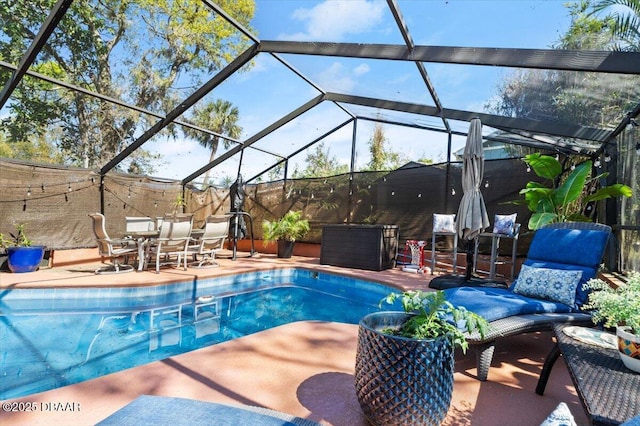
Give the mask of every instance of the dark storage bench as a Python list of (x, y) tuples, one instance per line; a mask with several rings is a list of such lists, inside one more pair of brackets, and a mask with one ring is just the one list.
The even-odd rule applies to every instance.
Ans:
[(378, 271), (394, 267), (398, 244), (399, 230), (397, 225), (351, 225), (342, 224), (338, 225), (324, 225), (322, 231), (320, 264)]

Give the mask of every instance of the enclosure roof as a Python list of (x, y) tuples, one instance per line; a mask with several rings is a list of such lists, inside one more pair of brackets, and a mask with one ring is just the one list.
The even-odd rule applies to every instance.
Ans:
[[(190, 170), (183, 170), (181, 180), (186, 184), (231, 159), (237, 163), (239, 173), (246, 163), (258, 158), (249, 153), (257, 152), (270, 158), (255, 177), (303, 152), (316, 143), (330, 139), (350, 125), (355, 128), (357, 122), (375, 122), (443, 134), (449, 137), (466, 135), (468, 123), (474, 117), (480, 118), (492, 140), (571, 154), (598, 155), (612, 146), (615, 137), (640, 114), (640, 90), (637, 83), (640, 72), (640, 52), (543, 48), (535, 44), (519, 47), (508, 46), (508, 39), (499, 47), (474, 47), (473, 31), (469, 31), (468, 46), (451, 46), (427, 42), (437, 36), (438, 9), (461, 7), (458, 2), (417, 2), (390, 0), (386, 2), (298, 2), (256, 1), (255, 28), (266, 33), (264, 40), (230, 16), (231, 12), (208, 0), (201, 0), (212, 20), (222, 18), (233, 28), (234, 35), (249, 46), (233, 59), (225, 62), (211, 75), (202, 74), (203, 84), (189, 92), (174, 90), (183, 96), (175, 101), (162, 103), (165, 110), (137, 104), (122, 91), (101, 92), (80, 81), (44, 73), (39, 65), (52, 60), (52, 40), (74, 2), (70, 0), (59, 0), (33, 34), (24, 34), (24, 51), (18, 60), (0, 60), (0, 68), (9, 72), (0, 95), (0, 106), (5, 112), (16, 89), (27, 77), (54, 84), (64, 90), (75, 91), (123, 109), (133, 110), (150, 123), (129, 136), (118, 153), (100, 166), (100, 173), (106, 174), (125, 162), (137, 150), (150, 141), (158, 141), (162, 132), (174, 125), (224, 139), (229, 145), (211, 161), (192, 161)], [(460, 102), (458, 96), (447, 91), (451, 81), (463, 73), (480, 82), (486, 73), (520, 73), (531, 78), (527, 70), (541, 70), (551, 75), (574, 79), (576, 98), (598, 97), (599, 93), (589, 93), (592, 87), (581, 81), (596, 81), (607, 95), (631, 87), (636, 101), (627, 109), (596, 125), (591, 122), (568, 122), (555, 117), (528, 117), (524, 114), (500, 114), (485, 105)], [(229, 137), (213, 129), (196, 125), (189, 119), (194, 107), (212, 99), (213, 93), (221, 93), (239, 103), (240, 94), (229, 85), (241, 83), (240, 74), (252, 66), (273, 71), (262, 79), (262, 90), (274, 85), (280, 88), (282, 96), (253, 96), (253, 108), (262, 103), (262, 115), (244, 129), (250, 133), (239, 138)], [(369, 40), (345, 41), (338, 35), (335, 40), (313, 39), (313, 31), (297, 36), (295, 30), (277, 34), (264, 22), (276, 16), (276, 10), (287, 8), (287, 13), (306, 16), (322, 6), (338, 14), (358, 5), (376, 10), (381, 22), (393, 22), (396, 27), (373, 33)], [(341, 87), (338, 79), (324, 78), (316, 69), (339, 68), (343, 63), (363, 72), (355, 76), (365, 82), (364, 72), (373, 83)], [(308, 132), (307, 139), (284, 144), (291, 127), (307, 125), (304, 120), (314, 110), (325, 122)], [(540, 2), (518, 2), (508, 6), (501, 2), (500, 7), (521, 7), (523, 16), (532, 11), (525, 6), (542, 7)], [(375, 80), (374, 73), (379, 70), (398, 76), (397, 84)], [(477, 22), (476, 34), (500, 30), (485, 22)], [(123, 55), (111, 65), (125, 75), (127, 60)], [(75, 4), (99, 7), (94, 0), (76, 0)], [(460, 9), (455, 18), (467, 23), (466, 9)], [(336, 26), (335, 33), (349, 34), (350, 29)], [(414, 81), (413, 86), (402, 86), (401, 78)], [(65, 47), (57, 45), (59, 57), (66, 54)], [(287, 24), (289, 15), (282, 12), (282, 22)], [(539, 91), (554, 90), (542, 84)], [(467, 33), (467, 29), (459, 25), (459, 33)], [(324, 20), (336, 18), (329, 13)], [(138, 44), (153, 43), (153, 39)], [(469, 9), (477, 6), (466, 4)]]

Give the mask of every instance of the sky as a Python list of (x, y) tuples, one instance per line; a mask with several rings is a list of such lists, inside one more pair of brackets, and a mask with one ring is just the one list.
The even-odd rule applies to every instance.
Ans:
[[(397, 0), (415, 45), (524, 48), (550, 48), (569, 27), (570, 17), (565, 1)], [(337, 1), (257, 0), (255, 17), (251, 24), (259, 40), (279, 40), (403, 44), (403, 40), (385, 1), (357, 0)], [(330, 57), (304, 57), (300, 55), (280, 55), (285, 61), (326, 91), (434, 105), (414, 63)], [(319, 94), (315, 89), (298, 78), (270, 55), (259, 54), (250, 71), (232, 76), (204, 99), (226, 98), (239, 108), (243, 141)], [(426, 67), (443, 107), (481, 112), (496, 94), (498, 83), (513, 70), (497, 67), (452, 65), (426, 63)], [(344, 122), (349, 117), (338, 108), (325, 102), (254, 145), (266, 151), (285, 156)], [(389, 148), (410, 161), (428, 157), (437, 162), (446, 160), (447, 134), (418, 131), (405, 127), (384, 125)], [(155, 175), (167, 178), (182, 179), (207, 164), (210, 152), (187, 139), (153, 141), (153, 150), (162, 153), (166, 162)], [(331, 156), (346, 164), (350, 162), (353, 128), (349, 124), (323, 141)], [(278, 160), (277, 156), (247, 149), (240, 170), (245, 179), (253, 177)], [(356, 169), (363, 168), (367, 160), (367, 143), (372, 133), (372, 123), (359, 121), (357, 126)], [(217, 182), (226, 176), (235, 179), (239, 166), (238, 158), (233, 158), (213, 169), (210, 176)], [(411, 117), (412, 122), (442, 127), (441, 121), (431, 117)], [(303, 167), (305, 151), (292, 160), (290, 168)], [(464, 137), (454, 137), (452, 143), (454, 151), (464, 145)], [(373, 116), (379, 112), (354, 107), (351, 111)], [(453, 123), (455, 129), (465, 131), (468, 123)], [(384, 118), (395, 119), (397, 115), (385, 113)]]

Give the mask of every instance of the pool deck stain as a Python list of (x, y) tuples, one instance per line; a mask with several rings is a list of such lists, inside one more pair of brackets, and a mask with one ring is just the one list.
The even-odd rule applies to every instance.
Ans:
[[(357, 334), (357, 325), (324, 322), (304, 321), (285, 325), (265, 331), (80, 383), (8, 401), (17, 403), (32, 402), (36, 412), (0, 412), (0, 425), (93, 425), (143, 394), (187, 398), (228, 404), (260, 406), (335, 426), (363, 426), (367, 424), (356, 398), (353, 382)], [(554, 343), (550, 332), (524, 335), (502, 340), (497, 348), (487, 382), (475, 380), (475, 356), (472, 351), (457, 354), (453, 401), (444, 425), (538, 425), (561, 401), (568, 404), (579, 425), (588, 423), (563, 362), (556, 362), (544, 396), (538, 396), (534, 391), (545, 357)], [(186, 279), (195, 279), (277, 268), (300, 267), (382, 282), (398, 287), (427, 289), (431, 275), (406, 273), (397, 269), (375, 272), (320, 265), (317, 258), (278, 259), (272, 255), (261, 254), (253, 258), (219, 259), (220, 267), (211, 269), (163, 269), (159, 275), (149, 271), (116, 275), (93, 275), (96, 264), (80, 264), (67, 267), (46, 269), (28, 274), (0, 273), (0, 289), (39, 287), (59, 287), (129, 285), (151, 285)], [(74, 411), (47, 411), (48, 403), (68, 404)]]

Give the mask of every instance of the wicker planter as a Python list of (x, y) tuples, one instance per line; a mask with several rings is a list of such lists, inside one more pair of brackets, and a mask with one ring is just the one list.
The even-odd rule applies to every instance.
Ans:
[(404, 425), (439, 425), (447, 414), (451, 401), (453, 388), (454, 354), (450, 341), (444, 337), (433, 340), (418, 340), (384, 334), (380, 330), (398, 327), (411, 315), (403, 312), (378, 312), (366, 316), (360, 321), (355, 372), (355, 384), (358, 401), (365, 415), (371, 424), (395, 426)]
[(618, 340), (618, 345), (620, 356), (625, 366), (631, 370), (640, 373), (640, 336), (629, 333), (631, 328), (618, 326), (616, 332)]

